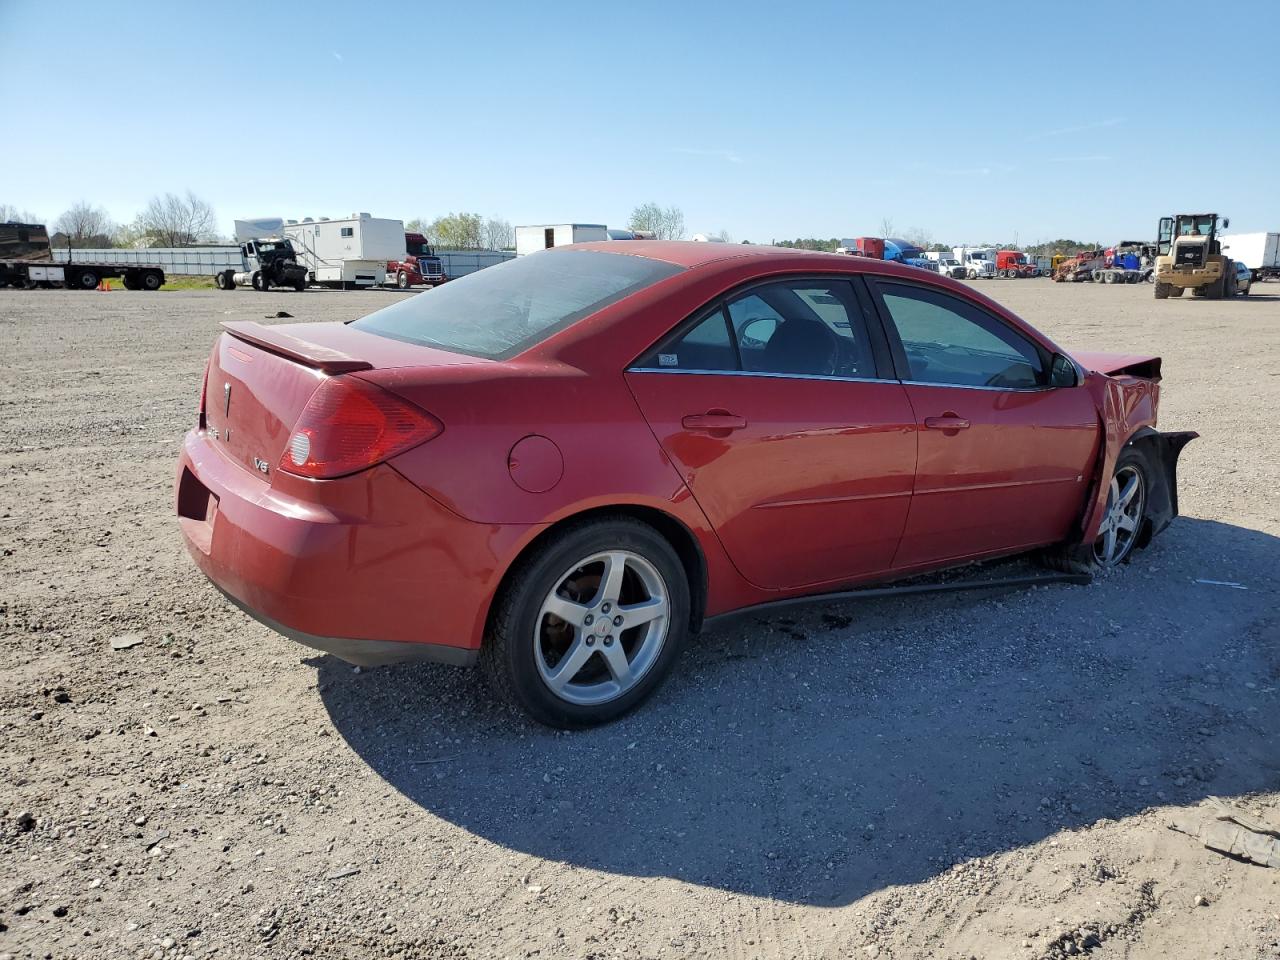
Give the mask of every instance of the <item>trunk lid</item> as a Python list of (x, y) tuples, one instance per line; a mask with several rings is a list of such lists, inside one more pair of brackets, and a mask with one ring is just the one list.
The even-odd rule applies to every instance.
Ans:
[(310, 397), (326, 378), (400, 367), (442, 367), (477, 362), (472, 358), (393, 340), (336, 323), (285, 324), (271, 327), (249, 322), (227, 322), (212, 352), (209, 364), (204, 406), (206, 427), (212, 439), (231, 461), (265, 477), (273, 477), (292, 432)]

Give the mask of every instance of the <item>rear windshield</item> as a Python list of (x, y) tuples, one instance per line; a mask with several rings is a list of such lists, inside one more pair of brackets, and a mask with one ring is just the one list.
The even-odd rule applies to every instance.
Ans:
[(683, 268), (661, 261), (635, 256), (577, 250), (573, 251), (542, 251), (489, 267), (404, 300), (353, 322), (352, 326), (390, 338), (493, 359), (512, 357), (569, 325), (649, 285), (680, 272)]

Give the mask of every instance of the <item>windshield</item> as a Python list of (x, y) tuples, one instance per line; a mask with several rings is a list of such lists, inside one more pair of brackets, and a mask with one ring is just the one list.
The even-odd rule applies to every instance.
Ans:
[(1213, 229), (1215, 217), (1207, 215), (1202, 216), (1179, 218), (1178, 225), (1178, 232), (1180, 236), (1208, 236)]
[(421, 242), (423, 243), (409, 243), (407, 246), (407, 251), (410, 255), (419, 256), (434, 256), (429, 243)]
[(505, 359), (518, 354), (569, 325), (641, 289), (680, 272), (683, 268), (661, 261), (641, 257), (590, 251), (548, 251), (542, 251), (486, 268), (353, 321), (354, 327), (395, 339), (493, 359)]

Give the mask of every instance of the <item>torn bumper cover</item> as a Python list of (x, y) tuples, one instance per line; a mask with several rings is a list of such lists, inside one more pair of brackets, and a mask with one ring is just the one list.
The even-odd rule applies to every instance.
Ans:
[(1144, 548), (1153, 537), (1163, 531), (1178, 514), (1177, 464), (1182, 449), (1200, 435), (1192, 431), (1161, 433), (1148, 428), (1131, 438), (1127, 445), (1139, 448), (1151, 466), (1147, 504), (1147, 523), (1136, 544)]

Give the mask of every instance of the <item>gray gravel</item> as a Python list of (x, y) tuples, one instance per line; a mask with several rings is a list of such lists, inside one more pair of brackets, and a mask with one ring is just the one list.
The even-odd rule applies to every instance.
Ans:
[(1163, 427), (1202, 432), (1182, 457), (1182, 518), (1130, 566), (1090, 586), (838, 603), (737, 620), (694, 641), (667, 686), (642, 711), (599, 731), (557, 734), (497, 708), (478, 673), (424, 665), (360, 671), (279, 638), (234, 610), (197, 573), (181, 546), (169, 501), (178, 441), (193, 419), (202, 368), (219, 321), (289, 312), (299, 320), (351, 318), (400, 294), (0, 292), (0, 733), (0, 956), (25, 957), (1051, 957), (1280, 957), (1280, 873), (1228, 860), (1165, 828), (1169, 818), (1206, 816), (1204, 798), (1219, 794), (1280, 822), (1280, 462), (1274, 416), (1280, 408), (1280, 283), (1238, 302), (1153, 301), (1149, 287), (1066, 286), (1042, 281), (994, 281), (980, 285), (1066, 345), (1164, 355)]

